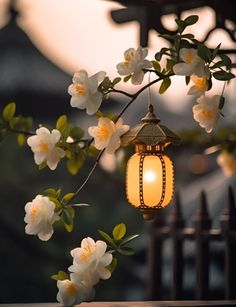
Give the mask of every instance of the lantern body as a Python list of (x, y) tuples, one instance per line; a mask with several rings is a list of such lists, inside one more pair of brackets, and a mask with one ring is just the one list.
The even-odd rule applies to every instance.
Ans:
[(161, 208), (167, 206), (170, 202), (172, 198), (173, 192), (174, 181), (173, 166), (172, 162), (169, 157), (159, 152), (141, 152), (133, 155), (129, 160), (127, 165), (126, 176), (126, 192), (128, 201), (134, 206), (140, 209), (150, 209)]

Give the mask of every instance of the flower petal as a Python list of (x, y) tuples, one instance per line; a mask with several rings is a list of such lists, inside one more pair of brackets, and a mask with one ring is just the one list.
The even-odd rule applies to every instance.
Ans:
[(142, 70), (138, 70), (134, 72), (131, 79), (132, 84), (136, 85), (140, 85), (142, 83), (144, 76), (144, 72)]

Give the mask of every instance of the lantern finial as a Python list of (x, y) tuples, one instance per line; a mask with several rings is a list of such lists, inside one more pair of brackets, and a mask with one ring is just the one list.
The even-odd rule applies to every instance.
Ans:
[(153, 105), (151, 103), (148, 107), (148, 112), (145, 116), (141, 121), (144, 123), (156, 123), (156, 124), (160, 122), (160, 118), (159, 120), (154, 113), (153, 109)]

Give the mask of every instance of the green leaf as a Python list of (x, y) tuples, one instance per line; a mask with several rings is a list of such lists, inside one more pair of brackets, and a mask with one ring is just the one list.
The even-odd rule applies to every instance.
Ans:
[(7, 122), (8, 122), (14, 117), (16, 109), (16, 105), (13, 101), (12, 103), (9, 103), (3, 110), (3, 119)]
[(215, 79), (220, 80), (227, 81), (233, 78), (235, 78), (235, 75), (231, 73), (223, 71), (216, 71), (218, 72), (214, 72), (213, 75)]
[(78, 155), (73, 157), (67, 161), (67, 168), (70, 173), (70, 174), (75, 175), (76, 175), (83, 165), (84, 162), (84, 158), (82, 154), (78, 154)]
[(196, 39), (194, 38), (190, 40), (196, 45), (198, 45), (200, 42)]
[(118, 241), (119, 240), (121, 240), (123, 238), (126, 233), (126, 225), (123, 223), (119, 223), (121, 224), (116, 225), (113, 230), (113, 238)]
[(67, 203), (74, 197), (75, 193), (68, 193), (65, 195), (64, 196), (62, 199), (62, 203), (65, 204)]
[(60, 131), (62, 133), (64, 132), (67, 127), (68, 123), (68, 120), (66, 115), (61, 115), (58, 119), (56, 123), (56, 129)]
[(168, 78), (166, 78), (163, 80), (159, 89), (159, 93), (162, 94), (168, 89), (171, 84), (171, 80), (168, 76)]
[(19, 146), (24, 146), (26, 142), (26, 138), (24, 134), (18, 134), (17, 139), (17, 141)]
[(73, 221), (75, 213), (74, 214), (74, 209), (71, 207), (67, 208), (65, 208), (62, 213), (61, 218), (62, 221), (66, 230), (69, 232), (71, 232), (73, 229)]
[(178, 26), (178, 30), (180, 34), (184, 31), (187, 25), (184, 21), (179, 19), (175, 19), (175, 21)]
[(56, 198), (58, 198), (59, 197), (61, 193), (61, 189), (58, 189), (56, 192)]
[(192, 48), (192, 46), (187, 40), (183, 39), (180, 41), (179, 49), (180, 48)]
[(225, 97), (221, 95), (220, 97), (219, 104), (219, 108), (220, 110), (223, 109), (225, 102)]
[(203, 44), (199, 43), (197, 47), (198, 56), (205, 60), (206, 62), (210, 63), (212, 59), (212, 54), (210, 50)]
[(153, 60), (152, 62), (151, 60), (154, 69), (155, 71), (160, 72), (161, 71), (161, 67), (159, 63), (158, 62)]
[(199, 17), (196, 15), (190, 15), (192, 16), (188, 16), (188, 17), (184, 19), (185, 24), (188, 26), (192, 25), (198, 22)]
[(105, 91), (106, 91), (110, 88), (112, 84), (110, 79), (108, 78), (110, 77), (105, 77), (103, 81), (100, 83), (99, 88), (102, 92)]
[(128, 82), (132, 76), (131, 74), (126, 76), (125, 76), (123, 80), (124, 82)]
[(116, 77), (112, 82), (113, 87), (114, 86), (120, 82), (121, 80), (121, 78), (120, 77)]
[(222, 61), (223, 60), (219, 61), (211, 66), (210, 68), (213, 69), (218, 68), (224, 66), (224, 62)]
[(63, 220), (67, 225), (71, 225), (73, 222), (73, 215), (74, 215), (71, 210), (68, 210), (72, 208), (67, 208), (65, 209), (64, 209), (62, 214), (63, 218)]
[(175, 35), (163, 34), (159, 34), (159, 37), (161, 37), (167, 40), (174, 40), (176, 36)]
[(212, 55), (212, 61), (216, 56), (217, 55), (219, 48), (220, 50), (221, 43), (213, 50)]
[(113, 273), (117, 265), (117, 258), (115, 257), (113, 257), (111, 264), (106, 267), (111, 273)]
[(95, 113), (96, 118), (99, 119), (101, 117), (103, 117), (103, 112), (99, 110)]
[(230, 58), (226, 55), (225, 54), (221, 54), (220, 56), (223, 62), (227, 69), (230, 69), (232, 62)]
[(113, 239), (105, 232), (101, 230), (98, 230), (99, 234), (113, 247), (116, 249), (117, 247)]
[(45, 196), (57, 198), (57, 191), (56, 190), (52, 188), (49, 188), (45, 190), (44, 193)]
[(191, 39), (195, 38), (194, 37), (194, 35), (190, 33), (186, 33), (188, 34), (184, 34), (180, 37), (184, 38)]
[(169, 59), (168, 58), (166, 64), (166, 68), (168, 71), (172, 71), (172, 69), (175, 63), (173, 60)]
[(70, 129), (69, 135), (74, 139), (72, 140), (76, 140), (77, 141), (81, 139), (84, 135), (84, 130), (81, 128), (77, 126), (71, 126)]
[(164, 47), (162, 48), (161, 49), (161, 50), (155, 54), (155, 58), (157, 62), (160, 62), (163, 55), (164, 54), (169, 50), (168, 48)]
[(87, 148), (87, 152), (88, 156), (94, 157), (95, 155), (96, 157), (99, 152), (99, 150), (94, 147), (96, 146), (93, 145), (91, 145)]
[(58, 271), (58, 273), (51, 276), (52, 279), (55, 280), (62, 280), (60, 281), (64, 280), (69, 279), (69, 277), (67, 273), (63, 271)]
[(54, 197), (50, 196), (47, 197), (51, 200), (49, 201), (52, 201), (55, 205), (57, 210), (59, 210), (63, 207), (62, 206), (58, 199)]
[(128, 247), (124, 247), (122, 248), (118, 248), (117, 251), (121, 254), (126, 256), (130, 256), (134, 254), (135, 252), (132, 248)]
[(47, 163), (46, 162), (42, 162), (42, 163), (38, 165), (38, 169), (41, 170), (42, 170), (47, 167)]
[(134, 235), (130, 235), (123, 239), (121, 243), (120, 242), (120, 246), (126, 245), (126, 244), (135, 239), (140, 236), (137, 234)]
[(68, 224), (64, 223), (64, 226), (67, 232), (72, 232), (73, 230), (73, 226), (74, 228), (73, 222), (72, 224)]

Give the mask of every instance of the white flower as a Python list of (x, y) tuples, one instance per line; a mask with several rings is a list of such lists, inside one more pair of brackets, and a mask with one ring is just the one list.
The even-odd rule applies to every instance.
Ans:
[(199, 77), (195, 75), (192, 75), (191, 78), (192, 82), (193, 80), (194, 85), (189, 89), (188, 94), (189, 95), (196, 95), (197, 97), (203, 95), (207, 91), (209, 86), (207, 78), (203, 76), (204, 77)]
[(56, 147), (57, 142), (60, 140), (61, 134), (57, 129), (53, 129), (51, 133), (47, 128), (43, 127), (40, 128), (36, 130), (36, 135), (32, 136), (27, 139), (27, 142), (31, 149), (34, 153), (34, 159), (36, 164), (39, 165), (43, 162), (47, 162), (48, 167), (52, 170), (55, 170), (59, 161), (65, 154), (64, 150), (58, 147)]
[(71, 274), (70, 277), (71, 280), (68, 279), (64, 280), (58, 280), (57, 285), (57, 286), (59, 290), (57, 295), (57, 299), (59, 303), (60, 303), (64, 306), (72, 306), (76, 304), (80, 304), (81, 302), (90, 301), (94, 298), (94, 296), (95, 292), (93, 287), (89, 285), (88, 285), (84, 282), (77, 279), (75, 274)]
[(174, 73), (177, 75), (191, 76), (193, 74), (199, 77), (205, 76), (208, 80), (210, 76), (210, 72), (209, 67), (207, 67), (204, 60), (200, 58), (197, 54), (197, 50), (192, 48), (181, 48), (180, 51), (179, 56), (180, 54), (180, 59), (183, 60), (183, 63), (179, 63), (174, 65), (173, 68)]
[(94, 144), (97, 149), (101, 150), (105, 148), (107, 153), (110, 154), (114, 153), (120, 146), (121, 142), (119, 137), (129, 130), (129, 126), (127, 125), (123, 125), (123, 120), (120, 118), (115, 124), (111, 119), (104, 117), (100, 117), (98, 120), (98, 126), (89, 127), (88, 131), (91, 136), (94, 137), (95, 144)]
[(88, 237), (83, 239), (81, 243), (81, 247), (73, 249), (71, 252), (73, 259), (73, 265), (69, 267), (69, 271), (73, 272), (78, 274), (82, 280), (86, 281), (88, 284), (93, 285), (97, 283), (101, 279), (107, 279), (111, 277), (111, 272), (106, 268), (112, 261), (113, 257), (111, 253), (106, 252), (107, 244), (103, 241), (99, 240), (95, 242), (92, 238)]
[(138, 85), (142, 83), (144, 76), (143, 68), (144, 69), (148, 69), (152, 67), (152, 63), (144, 58), (148, 55), (148, 49), (146, 48), (138, 47), (136, 51), (134, 48), (130, 48), (124, 52), (124, 55), (125, 61), (120, 63), (117, 65), (117, 69), (119, 74), (124, 76), (132, 74), (131, 82), (135, 85)]
[(193, 107), (193, 116), (196, 121), (200, 123), (198, 124), (203, 128), (209, 133), (211, 132), (216, 125), (218, 120), (220, 116), (219, 106), (219, 102), (220, 96), (215, 94), (212, 98), (208, 98), (204, 96), (199, 97), (197, 100), (198, 104), (194, 106)]
[(75, 107), (81, 109), (86, 109), (87, 114), (91, 115), (97, 112), (102, 102), (102, 93), (98, 90), (98, 86), (99, 82), (105, 78), (106, 73), (103, 70), (89, 77), (87, 72), (85, 70), (81, 70), (75, 73), (72, 80), (73, 84), (69, 85), (68, 92), (72, 97), (70, 102), (72, 107)]
[(25, 206), (25, 210), (26, 214), (24, 220), (27, 224), (25, 228), (26, 233), (30, 235), (38, 235), (39, 239), (43, 241), (46, 241), (50, 239), (54, 231), (52, 225), (55, 221), (59, 219), (58, 213), (55, 213), (55, 204), (47, 197), (41, 195), (37, 195), (32, 202), (28, 202)]
[(236, 159), (235, 155), (232, 154), (224, 150), (219, 154), (217, 158), (217, 162), (221, 168), (225, 176), (228, 177), (232, 176), (236, 171)]

